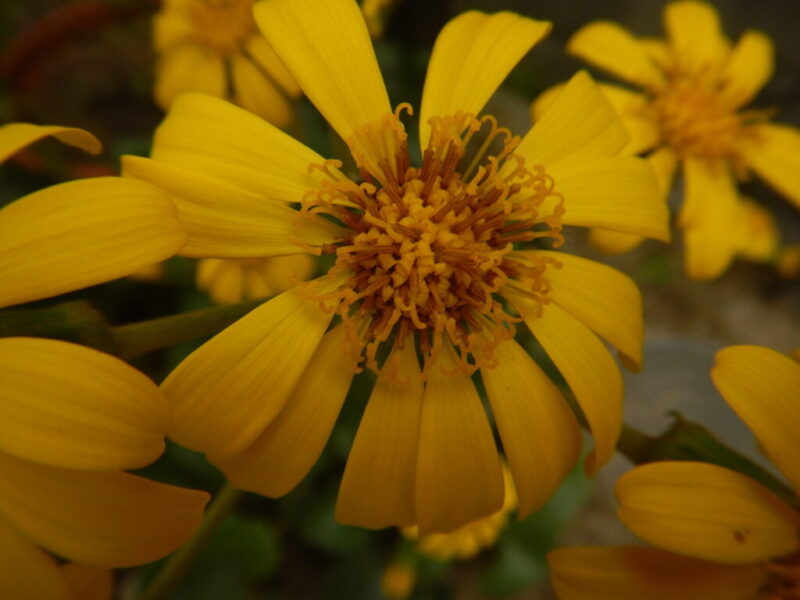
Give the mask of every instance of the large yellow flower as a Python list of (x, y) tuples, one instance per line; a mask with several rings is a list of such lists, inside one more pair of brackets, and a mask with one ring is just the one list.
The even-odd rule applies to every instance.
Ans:
[[(731, 600), (794, 600), (800, 597), (800, 515), (797, 502), (791, 505), (760, 484), (739, 473), (702, 462), (656, 462), (635, 469), (621, 477), (615, 489), (620, 503), (619, 516), (637, 536), (658, 547), (574, 548), (556, 550), (548, 556), (554, 585), (561, 600), (706, 600), (712, 598)], [(800, 486), (800, 364), (770, 349), (753, 346), (734, 346), (719, 351), (712, 375), (716, 387), (735, 412), (748, 424), (768, 456), (798, 493)]]
[[(725, 270), (735, 254), (743, 250), (740, 238), (730, 234), (741, 228), (741, 220), (753, 211), (742, 209), (735, 182), (752, 170), (791, 201), (800, 207), (800, 131), (790, 126), (767, 123), (769, 111), (742, 110), (770, 77), (773, 69), (773, 49), (770, 40), (762, 33), (747, 30), (733, 47), (721, 31), (718, 16), (708, 3), (689, 1), (668, 3), (663, 12), (667, 41), (636, 38), (614, 22), (593, 22), (575, 33), (567, 45), (570, 52), (644, 90), (640, 93), (607, 83), (600, 86), (619, 113), (631, 138), (626, 153), (647, 153), (665, 194), (670, 190), (678, 162), (682, 167), (685, 197), (676, 222), (684, 232), (686, 272), (694, 278), (714, 278)], [(592, 232), (593, 241), (608, 251), (625, 251), (642, 239), (599, 229)], [(552, 100), (556, 89), (542, 96), (535, 113)]]
[(300, 96), (300, 89), (257, 28), (252, 15), (253, 0), (166, 0), (154, 21), (154, 44), (159, 56), (154, 93), (157, 104), (166, 111), (177, 95), (186, 92), (203, 92), (231, 100), (280, 127), (289, 125), (293, 117), (292, 100)]
[[(164, 192), (142, 182), (119, 177), (99, 177), (68, 182), (46, 188), (17, 200), (0, 209), (0, 308), (57, 295), (125, 276), (172, 256), (186, 243), (187, 234), (176, 216), (175, 207)], [(0, 163), (26, 146), (48, 136), (54, 136), (65, 143), (96, 153), (100, 151), (100, 142), (86, 131), (72, 128), (14, 123), (0, 127)]]
[(535, 249), (528, 242), (541, 237), (561, 242), (561, 224), (599, 226), (666, 240), (668, 219), (649, 168), (641, 159), (618, 156), (627, 139), (614, 111), (585, 72), (575, 76), (554, 108), (521, 140), (478, 113), (517, 61), (550, 30), (550, 25), (508, 13), (460, 15), (443, 29), (432, 52), (420, 112), (421, 161), (412, 166), (404, 127), (391, 108), (363, 19), (354, 0), (272, 0), (255, 5), (256, 21), (306, 94), (349, 145), (360, 172), (352, 177), (284, 133), (235, 106), (201, 94), (180, 97), (156, 135), (152, 159), (125, 157), (126, 172), (162, 186), (173, 195), (192, 237), (183, 252), (190, 256), (251, 257), (311, 252), (332, 255), (336, 263), (326, 276), (270, 300), (191, 354), (163, 383), (173, 407), (172, 438), (207, 453), (235, 485), (270, 496), (286, 494), (300, 481), (322, 451), (360, 360), (379, 374), (349, 456), (335, 510), (340, 522), (370, 527), (419, 525), (421, 534), (449, 531), (499, 510), (503, 503), (503, 480), (494, 438), (471, 375), (480, 369), (525, 515), (543, 504), (578, 458), (581, 441), (576, 419), (557, 389), (513, 336), (517, 321), (526, 323), (568, 382), (589, 421), (597, 446), (587, 465), (592, 473), (612, 455), (621, 423), (622, 381), (617, 365), (596, 334), (605, 338), (635, 365), (641, 360), (641, 300), (633, 281), (611, 268), (550, 249)]

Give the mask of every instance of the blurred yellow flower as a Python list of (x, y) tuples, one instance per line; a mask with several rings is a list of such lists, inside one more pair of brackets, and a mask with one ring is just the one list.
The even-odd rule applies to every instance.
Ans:
[(403, 531), (405, 535), (413, 539), (417, 539), (416, 548), (419, 553), (442, 560), (459, 559), (467, 559), (474, 556), (484, 549), (493, 546), (505, 527), (511, 512), (517, 508), (517, 498), (511, 473), (506, 464), (503, 464), (503, 472), (505, 495), (503, 506), (496, 512), (486, 517), (477, 520), (449, 533), (434, 533), (420, 538), (416, 527), (406, 528)]
[(361, 6), (365, 21), (370, 34), (373, 39), (378, 39), (382, 37), (391, 8), (400, 0), (362, 0)]
[(551, 29), (549, 24), (506, 13), (467, 12), (448, 23), (435, 42), (420, 109), (421, 164), (412, 166), (405, 129), (390, 104), (364, 21), (355, 0), (273, 0), (255, 4), (256, 22), (313, 103), (348, 144), (361, 173), (358, 180), (273, 126), (232, 105), (199, 93), (178, 99), (156, 134), (152, 158), (124, 157), (125, 171), (170, 191), (191, 234), (183, 253), (189, 256), (242, 257), (324, 253), (335, 264), (325, 276), (270, 300), (196, 350), (163, 382), (173, 410), (171, 438), (206, 453), (237, 487), (275, 497), (289, 492), (304, 476), (322, 451), (361, 360), (379, 375), (348, 458), (335, 511), (340, 522), (373, 528), (418, 525), (421, 533), (448, 532), (499, 510), (504, 502), (503, 478), (494, 438), (471, 374), (479, 368), (515, 482), (523, 517), (544, 504), (580, 456), (581, 436), (575, 417), (559, 391), (514, 338), (516, 323), (524, 322), (560, 370), (586, 415), (597, 444), (586, 465), (591, 474), (612, 456), (621, 425), (622, 379), (617, 365), (597, 334), (612, 343), (633, 367), (640, 363), (642, 339), (641, 299), (635, 284), (616, 269), (527, 243), (539, 238), (561, 245), (563, 225), (598, 226), (668, 240), (667, 214), (649, 166), (640, 159), (618, 155), (628, 138), (612, 107), (585, 73), (575, 75), (556, 104), (522, 140), (499, 126), (491, 116), (478, 117), (485, 103), (522, 56)]
[[(568, 44), (568, 51), (644, 90), (640, 93), (607, 83), (600, 86), (621, 116), (631, 138), (625, 153), (646, 153), (667, 197), (679, 161), (683, 167), (684, 199), (676, 222), (684, 232), (686, 272), (694, 278), (712, 278), (721, 274), (740, 250), (733, 233), (741, 228), (742, 209), (735, 182), (748, 176), (750, 169), (795, 204), (800, 207), (800, 129), (768, 122), (770, 111), (742, 110), (771, 76), (773, 68), (773, 46), (768, 37), (757, 31), (747, 30), (734, 46), (722, 33), (717, 13), (710, 4), (693, 1), (669, 2), (663, 11), (667, 40), (636, 38), (616, 23), (605, 21), (590, 23), (573, 35)], [(593, 243), (610, 252), (628, 251), (642, 239), (596, 229), (592, 235)], [(533, 107), (535, 116), (561, 92), (556, 88), (545, 93)]]
[(383, 571), (380, 583), (381, 591), (384, 597), (390, 600), (404, 600), (410, 596), (414, 588), (416, 581), (416, 572), (413, 565), (405, 562), (398, 561), (390, 564)]
[(316, 261), (307, 253), (289, 256), (248, 259), (202, 259), (198, 261), (196, 279), (198, 288), (207, 291), (212, 299), (218, 303), (233, 303), (248, 299), (255, 299), (271, 296), (290, 288), (310, 278), (313, 273)]
[[(0, 308), (53, 296), (125, 276), (174, 255), (186, 242), (187, 234), (176, 216), (175, 207), (164, 192), (142, 182), (118, 177), (99, 177), (68, 182), (46, 188), (17, 200), (0, 209)], [(74, 128), (14, 123), (0, 127), (0, 163), (26, 146), (48, 136), (95, 154), (101, 150), (101, 143), (88, 132)]]
[[(152, 381), (122, 361), (92, 349), (62, 341), (33, 338), (0, 338), (0, 455), (0, 598), (72, 599), (103, 598), (102, 591), (110, 587), (110, 575), (100, 568), (128, 567), (151, 562), (171, 552), (187, 540), (199, 524), (209, 494), (158, 483), (123, 471), (151, 464), (163, 451), (168, 416), (163, 395)], [(80, 565), (61, 566), (46, 550), (62, 558), (77, 561)]]
[(156, 68), (155, 101), (165, 111), (178, 95), (185, 92), (202, 92), (227, 99), (251, 111), (279, 127), (287, 127), (291, 122), (294, 114), (292, 103), (301, 93), (297, 84), (257, 28), (252, 15), (253, 0), (165, 0), (153, 23), (154, 46), (159, 56)]
[[(637, 536), (658, 547), (560, 548), (548, 556), (554, 585), (561, 600), (704, 600), (715, 598), (730, 600), (795, 600), (800, 592), (800, 513), (796, 504), (790, 505), (767, 488), (737, 472), (706, 463), (688, 462), (655, 462), (634, 469), (619, 479), (615, 490), (620, 504), (619, 517)], [(800, 493), (800, 363), (765, 347), (733, 346), (719, 351), (712, 373), (714, 384), (732, 409), (750, 426), (762, 448), (796, 491)]]

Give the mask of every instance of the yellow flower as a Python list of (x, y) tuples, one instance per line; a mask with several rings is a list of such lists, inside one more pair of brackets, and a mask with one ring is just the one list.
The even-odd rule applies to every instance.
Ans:
[(313, 273), (315, 262), (312, 257), (305, 254), (278, 257), (251, 259), (203, 259), (198, 262), (196, 278), (198, 288), (205, 290), (216, 303), (235, 303), (243, 300), (267, 297), (291, 288), (299, 282), (307, 280)]
[[(639, 467), (621, 477), (615, 490), (620, 503), (619, 516), (636, 535), (657, 547), (571, 548), (552, 551), (548, 558), (556, 591), (562, 600), (706, 600), (712, 598), (731, 600), (795, 600), (800, 592), (800, 512), (767, 488), (739, 473), (707, 463), (685, 462), (658, 462)], [(753, 346), (734, 346), (719, 351), (712, 373), (714, 384), (732, 409), (748, 424), (768, 456), (798, 493), (800, 490), (800, 364), (768, 348)]]
[[(162, 453), (167, 425), (166, 401), (155, 383), (122, 361), (92, 349), (62, 341), (32, 338), (1, 338), (0, 343), (0, 416), (0, 598), (75, 599), (91, 596), (69, 592), (71, 577), (77, 577), (76, 585), (104, 575), (88, 566), (108, 568), (133, 566), (150, 562), (170, 553), (187, 540), (199, 524), (209, 494), (158, 483), (123, 471), (148, 465)], [(46, 551), (79, 562), (67, 574)]]
[(362, 11), (370, 34), (373, 39), (379, 39), (382, 37), (389, 14), (397, 0), (363, 0), (361, 4)]
[[(118, 177), (100, 177), (74, 181), (48, 187), (17, 200), (0, 209), (0, 308), (53, 296), (125, 276), (172, 256), (186, 243), (187, 234), (176, 216), (175, 207), (164, 192), (142, 182)], [(15, 123), (0, 127), (0, 163), (24, 147), (44, 137), (53, 136), (66, 143), (96, 154), (101, 150), (100, 142), (86, 131), (72, 128)]]
[[(449, 560), (454, 558), (463, 559), (471, 558), (485, 548), (493, 546), (506, 525), (510, 514), (517, 506), (517, 498), (511, 473), (506, 464), (502, 464), (505, 495), (503, 506), (496, 512), (488, 516), (467, 524), (449, 533), (436, 533), (418, 538), (416, 546), (419, 553), (443, 560)], [(409, 537), (414, 538), (418, 537), (417, 527), (403, 529), (404, 534)]]
[[(676, 224), (684, 231), (686, 272), (694, 278), (714, 278), (722, 273), (739, 250), (733, 231), (737, 231), (742, 214), (735, 182), (752, 170), (791, 201), (800, 207), (800, 131), (792, 127), (768, 123), (769, 111), (742, 110), (772, 75), (773, 49), (770, 41), (762, 32), (746, 31), (734, 47), (720, 30), (718, 17), (711, 5), (702, 2), (686, 1), (669, 3), (663, 11), (667, 40), (636, 38), (614, 22), (593, 22), (575, 33), (568, 44), (568, 51), (644, 90), (642, 94), (616, 85), (602, 84), (601, 88), (620, 114), (631, 137), (625, 153), (646, 153), (667, 196), (679, 161), (682, 167), (685, 194)], [(642, 239), (596, 229), (591, 238), (600, 247), (612, 252), (627, 251)], [(546, 91), (534, 113), (553, 100), (559, 90)]]
[(292, 100), (298, 98), (301, 92), (295, 81), (280, 61), (270, 45), (259, 32), (252, 15), (253, 0), (166, 0), (154, 20), (154, 45), (159, 57), (156, 70), (155, 101), (165, 111), (178, 95), (185, 92), (202, 92), (230, 100), (280, 127), (287, 127), (293, 118)]
[(554, 250), (534, 249), (528, 242), (541, 237), (560, 243), (562, 224), (600, 226), (662, 239), (668, 238), (667, 215), (648, 165), (638, 158), (618, 156), (627, 138), (613, 110), (585, 72), (575, 76), (556, 105), (521, 141), (490, 118), (475, 116), (519, 59), (550, 30), (550, 25), (507, 13), (468, 12), (452, 20), (438, 36), (429, 67), (421, 107), (421, 163), (412, 166), (403, 125), (392, 110), (362, 16), (354, 0), (275, 0), (255, 4), (256, 21), (306, 94), (349, 145), (361, 173), (355, 178), (266, 122), (232, 105), (201, 94), (180, 97), (156, 134), (152, 159), (125, 157), (125, 171), (168, 189), (191, 233), (184, 253), (189, 256), (246, 257), (286, 255), (305, 251), (330, 255), (336, 262), (326, 276), (270, 300), (193, 352), (163, 383), (173, 408), (171, 438), (208, 454), (236, 486), (274, 497), (290, 492), (316, 461), (330, 433), (360, 359), (379, 375), (348, 458), (335, 511), (340, 522), (373, 528), (418, 525), (421, 534), (450, 531), (500, 509), (504, 495), (501, 467), (491, 429), (470, 375), (479, 368), (515, 481), (522, 516), (542, 506), (577, 460), (582, 440), (574, 415), (557, 389), (513, 336), (517, 322), (525, 322), (570, 385), (590, 424), (597, 446), (586, 467), (592, 473), (612, 456), (621, 423), (622, 383), (618, 366), (596, 334), (608, 340), (635, 366), (641, 361), (641, 298), (632, 280), (611, 268)]
[(390, 600), (404, 600), (410, 596), (414, 588), (416, 581), (416, 573), (413, 565), (405, 562), (397, 561), (387, 566), (383, 572), (380, 583), (381, 591), (384, 597)]

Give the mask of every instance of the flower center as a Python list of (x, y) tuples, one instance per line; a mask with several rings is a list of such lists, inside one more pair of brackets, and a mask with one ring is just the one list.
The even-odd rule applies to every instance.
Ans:
[[(381, 344), (391, 339), (402, 343), (412, 334), (425, 360), (435, 354), (444, 336), (457, 348), (466, 368), (474, 369), (482, 362), (475, 348), (482, 346), (481, 356), (488, 359), (486, 348), (513, 335), (516, 318), (507, 312), (497, 292), (513, 279), (524, 279), (524, 288), (540, 304), (546, 302), (547, 284), (543, 276), (548, 261), (514, 258), (514, 244), (550, 236), (560, 245), (562, 204), (553, 182), (541, 166), (526, 167), (524, 159), (512, 153), (520, 140), (489, 117), (479, 119), (462, 113), (452, 117), (432, 118), (432, 135), (419, 167), (411, 166), (402, 125), (394, 115), (379, 127), (368, 127), (349, 142), (361, 170), (360, 185), (324, 167), (332, 180), (305, 199), (304, 210), (325, 213), (350, 229), (339, 242), (322, 249), (337, 258), (332, 272), (343, 273), (346, 282), (334, 295), (339, 314), (357, 330), (370, 367), (377, 370), (376, 355)], [(361, 150), (376, 147), (375, 140), (383, 135), (394, 154), (371, 162)], [(492, 146), (502, 146), (492, 155)]]
[(737, 114), (734, 107), (724, 102), (720, 96), (716, 85), (707, 78), (700, 76), (689, 77), (678, 74), (674, 76), (666, 87), (658, 93), (650, 103), (649, 108), (659, 123), (664, 141), (668, 144), (681, 156), (707, 159), (711, 160), (730, 157), (734, 151), (736, 140), (740, 136), (745, 125), (745, 115)]
[(772, 577), (761, 597), (762, 600), (800, 600), (800, 553), (795, 555), (779, 559), (766, 564), (766, 568), (770, 573)]
[(252, 6), (253, 0), (195, 0), (190, 9), (190, 16), (196, 27), (195, 35), (204, 43), (214, 48), (218, 53), (226, 55), (237, 52), (245, 40), (256, 31), (256, 25), (252, 13)]

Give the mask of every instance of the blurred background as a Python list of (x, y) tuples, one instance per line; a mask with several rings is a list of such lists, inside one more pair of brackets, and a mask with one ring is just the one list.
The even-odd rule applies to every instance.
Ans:
[[(442, 560), (417, 553), (413, 542), (394, 529), (374, 532), (338, 525), (333, 518), (333, 505), (344, 463), (372, 382), (369, 372), (360, 376), (324, 454), (305, 482), (279, 501), (249, 495), (222, 525), (175, 597), (180, 599), (341, 598), (491, 598), (552, 599), (546, 580), (545, 552), (556, 544), (593, 545), (634, 541), (614, 517), (613, 481), (631, 465), (620, 456), (593, 482), (576, 471), (546, 508), (522, 522), (511, 519), (494, 545), (469, 560)], [(164, 115), (152, 100), (154, 61), (150, 23), (160, 4), (155, 0), (3, 0), (0, 4), (0, 123), (18, 121), (86, 127), (105, 144), (104, 154), (94, 158), (47, 141), (17, 155), (0, 172), (0, 206), (40, 187), (73, 178), (117, 173), (120, 154), (148, 155), (153, 131)], [(672, 424), (671, 410), (706, 425), (726, 442), (760, 460), (752, 437), (715, 393), (707, 374), (715, 351), (728, 344), (755, 343), (787, 352), (800, 345), (800, 283), (781, 276), (773, 265), (738, 262), (714, 282), (687, 281), (682, 272), (680, 235), (670, 248), (652, 241), (625, 255), (607, 258), (588, 246), (582, 232), (569, 231), (568, 242), (577, 253), (612, 264), (635, 278), (645, 297), (646, 340), (645, 367), (641, 374), (626, 374), (626, 422), (647, 433), (658, 434)], [(519, 64), (486, 110), (517, 134), (530, 127), (529, 104), (536, 95), (585, 66), (563, 52), (568, 37), (583, 24), (599, 18), (616, 20), (637, 34), (660, 36), (662, 0), (399, 0), (389, 14), (376, 50), (393, 104), (407, 101), (418, 107), (426, 65), (436, 34), (450, 17), (469, 9), (513, 11), (555, 23), (554, 32)], [(776, 72), (753, 104), (775, 110), (774, 120), (800, 126), (800, 23), (795, 2), (778, 0), (715, 0), (727, 34), (733, 40), (750, 27), (770, 35), (776, 47)], [(195, 260), (174, 258), (157, 271), (35, 304), (45, 306), (75, 298), (87, 299), (114, 326), (209, 306), (214, 302), (194, 285)], [(163, 459), (143, 472), (163, 481), (215, 491), (224, 480), (200, 455), (172, 445)], [(337, 156), (343, 148), (308, 101), (301, 100), (290, 132), (325, 156)], [(745, 182), (741, 190), (773, 212), (784, 244), (800, 242), (800, 214), (761, 183)], [(158, 381), (202, 339), (145, 355), (134, 363)], [(121, 598), (131, 598), (160, 565), (120, 573)]]

